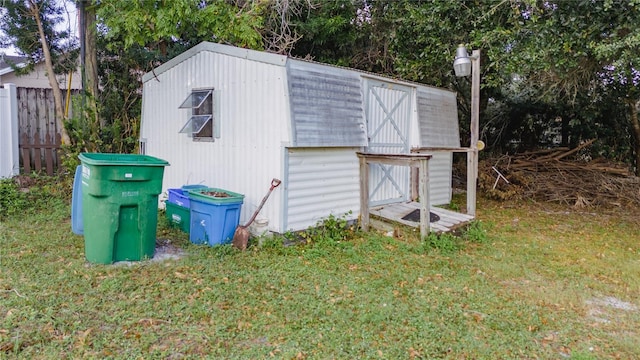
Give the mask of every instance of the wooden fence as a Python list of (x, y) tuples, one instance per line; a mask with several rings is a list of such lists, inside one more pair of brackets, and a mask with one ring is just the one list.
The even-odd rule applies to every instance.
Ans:
[[(32, 172), (42, 172), (44, 169), (48, 175), (53, 175), (57, 167), (60, 163), (58, 155), (61, 144), (61, 138), (60, 134), (51, 135), (46, 133), (44, 143), (40, 139), (40, 135), (37, 131), (31, 139), (26, 133), (22, 133), (20, 143), (20, 150), (24, 173), (28, 174)], [(44, 158), (44, 168), (42, 163)]]
[[(55, 105), (52, 90), (40, 88), (17, 88), (18, 118), (20, 138), (20, 160), (24, 173), (37, 172), (44, 170), (50, 175), (55, 173), (60, 164), (58, 155), (60, 147), (60, 131), (56, 123)], [(67, 90), (62, 90), (63, 99), (66, 99)], [(77, 94), (79, 90), (72, 90), (72, 95)], [(70, 112), (73, 106), (69, 106)]]

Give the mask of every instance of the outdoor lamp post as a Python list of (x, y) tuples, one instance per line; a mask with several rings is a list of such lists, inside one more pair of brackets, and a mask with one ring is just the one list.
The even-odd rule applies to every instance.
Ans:
[(459, 45), (456, 51), (456, 57), (453, 64), (456, 77), (461, 77), (472, 76), (471, 97), (470, 145), (467, 154), (467, 213), (475, 217), (476, 209), (476, 187), (478, 172), (478, 146), (483, 147), (479, 142), (479, 114), (480, 92), (480, 50), (473, 50), (472, 55), (469, 56), (465, 45)]

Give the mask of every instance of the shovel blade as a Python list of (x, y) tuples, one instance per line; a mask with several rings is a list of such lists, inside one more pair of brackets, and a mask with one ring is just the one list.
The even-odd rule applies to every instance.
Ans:
[(249, 236), (249, 232), (246, 227), (238, 226), (236, 229), (232, 242), (232, 246), (238, 249), (243, 251), (247, 248)]

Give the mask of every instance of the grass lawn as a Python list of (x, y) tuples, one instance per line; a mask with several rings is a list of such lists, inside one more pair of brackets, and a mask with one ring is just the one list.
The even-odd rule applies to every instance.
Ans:
[(419, 241), (416, 231), (401, 227), (393, 238), (377, 233), (353, 233), (349, 241), (316, 241), (312, 244), (283, 247), (274, 242), (241, 253), (228, 246), (214, 247), (191, 245), (185, 235), (160, 223), (158, 237), (185, 251), (180, 259), (109, 265), (88, 264), (84, 257), (84, 238), (71, 233), (69, 200), (52, 187), (35, 205), (0, 217), (0, 358), (49, 359), (107, 358), (324, 359), (627, 359), (640, 358), (640, 220), (638, 209), (612, 212), (595, 209), (578, 210), (534, 203), (500, 203), (479, 198), (477, 232), (470, 240), (434, 239)]

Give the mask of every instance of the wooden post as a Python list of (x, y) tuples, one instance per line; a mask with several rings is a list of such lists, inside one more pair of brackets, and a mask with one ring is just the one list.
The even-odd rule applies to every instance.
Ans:
[(365, 157), (359, 155), (360, 173), (360, 213), (361, 227), (363, 231), (369, 231), (369, 166)]
[(470, 127), (470, 147), (471, 151), (467, 153), (467, 214), (475, 216), (476, 210), (476, 198), (478, 167), (478, 151), (479, 129), (479, 115), (480, 93), (480, 50), (473, 50), (471, 58), (472, 62), (471, 116)]
[(23, 164), (24, 169), (24, 173), (29, 174), (31, 171), (31, 158), (30, 153), (31, 149), (29, 145), (30, 145), (30, 140), (27, 134), (26, 133), (22, 133), (21, 140), (22, 141), (21, 145)]
[(53, 175), (53, 149), (52, 147), (53, 143), (51, 139), (51, 136), (48, 132), (45, 136), (45, 161), (46, 171), (48, 175)]
[(428, 163), (428, 159), (423, 159), (419, 161), (419, 189), (420, 211), (420, 232), (421, 238), (428, 236), (430, 229), (430, 204), (429, 181)]
[(428, 154), (377, 154), (356, 152), (360, 166), (360, 215), (361, 227), (363, 231), (368, 231), (370, 223), (369, 215), (369, 178), (370, 162), (382, 164), (403, 166), (418, 167), (419, 173), (420, 219), (420, 228), (422, 237), (427, 236), (430, 230), (430, 209), (428, 162), (432, 155)]

